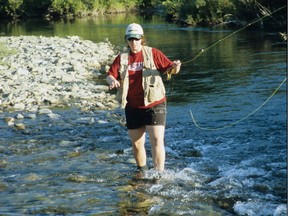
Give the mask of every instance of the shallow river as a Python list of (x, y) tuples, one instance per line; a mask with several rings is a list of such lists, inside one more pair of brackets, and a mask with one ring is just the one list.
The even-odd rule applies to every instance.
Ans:
[[(179, 59), (184, 63), (180, 74), (166, 82), (168, 101), (168, 115), (165, 141), (167, 155), (166, 170), (161, 176), (152, 170), (147, 173), (144, 180), (136, 180), (132, 178), (135, 166), (126, 129), (112, 116), (123, 116), (122, 110), (88, 112), (84, 113), (74, 109), (52, 111), (61, 116), (57, 119), (51, 119), (44, 115), (33, 119), (24, 119), (27, 130), (17, 131), (3, 122), (5, 116), (12, 116), (16, 113), (0, 113), (0, 215), (176, 215), (215, 216), (219, 215), (278, 216), (287, 215), (286, 143), (287, 139), (286, 100), (286, 83), (276, 91), (286, 76), (286, 47), (278, 46), (279, 39), (276, 34), (244, 30), (228, 38), (205, 52), (190, 63), (194, 53), (233, 31), (221, 28), (201, 28), (183, 27), (165, 23), (159, 16), (141, 17), (120, 15), (116, 17), (94, 20), (87, 19), (70, 22), (48, 22), (30, 21), (20, 24), (0, 24), (0, 32), (5, 35), (35, 35), (56, 36), (77, 35), (83, 38), (97, 42), (102, 41), (107, 38), (116, 46), (123, 46), (125, 28), (128, 23), (137, 22), (142, 23), (149, 45), (161, 49), (170, 59)], [(147, 141), (150, 167), (152, 165), (150, 147)]]

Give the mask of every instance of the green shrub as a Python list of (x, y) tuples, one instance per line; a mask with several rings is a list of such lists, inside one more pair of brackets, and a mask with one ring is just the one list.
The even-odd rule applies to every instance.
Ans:
[(181, 10), (182, 2), (184, 1), (180, 0), (167, 0), (165, 1), (161, 4), (165, 7), (167, 15), (166, 15), (169, 21), (170, 20), (175, 21), (180, 19), (180, 15), (179, 15)]
[[(237, 9), (235, 15), (238, 20), (244, 21), (248, 23), (263, 16), (268, 15), (269, 13), (274, 11), (286, 5), (287, 7), (287, 3), (286, 0), (279, 0), (275, 1), (267, 0), (232, 0), (235, 5)], [(266, 19), (261, 22), (257, 23), (261, 28), (265, 28), (276, 29), (286, 27), (287, 23), (287, 8), (286, 8), (274, 14), (269, 18)]]
[(5, 12), (6, 10), (7, 15), (11, 16), (12, 17), (16, 17), (18, 16), (22, 13), (21, 8), (22, 3), (23, 5), (23, 0), (7, 0), (5, 5), (4, 8)]
[(50, 6), (52, 2), (52, 0), (40, 0), (42, 1), (36, 0), (23, 0), (23, 4), (22, 7), (24, 11), (24, 15), (28, 17), (37, 17), (42, 16), (46, 14), (47, 14), (48, 9)]
[(213, 24), (222, 22), (228, 14), (234, 12), (234, 6), (231, 0), (177, 0), (179, 1), (166, 0), (163, 4), (167, 10), (168, 14), (172, 19), (184, 22), (191, 25), (192, 24), (194, 25), (198, 23), (205, 24)]
[(78, 15), (80, 15), (87, 10), (87, 8), (84, 3), (80, 0), (52, 0), (52, 5), (51, 5), (53, 12), (57, 13), (63, 16)]

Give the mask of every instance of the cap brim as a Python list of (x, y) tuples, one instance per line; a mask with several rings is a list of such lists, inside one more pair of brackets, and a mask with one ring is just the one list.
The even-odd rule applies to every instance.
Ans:
[(126, 39), (134, 38), (139, 39), (143, 38), (142, 37), (142, 35), (136, 34), (128, 34), (130, 35), (126, 35)]

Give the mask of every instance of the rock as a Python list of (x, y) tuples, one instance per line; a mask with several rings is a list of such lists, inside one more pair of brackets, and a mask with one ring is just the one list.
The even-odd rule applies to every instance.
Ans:
[(104, 120), (98, 120), (97, 122), (100, 124), (105, 124), (110, 123), (108, 121)]
[(54, 113), (51, 113), (47, 114), (49, 118), (54, 119), (59, 119), (60, 117), (60, 115)]
[(23, 103), (18, 103), (14, 105), (13, 108), (15, 111), (23, 111), (25, 108), (25, 104)]
[(107, 107), (103, 104), (104, 103), (99, 102), (96, 102), (96, 106), (103, 109)]
[(35, 114), (27, 114), (27, 118), (30, 119), (36, 119), (37, 118)]
[(15, 119), (12, 117), (5, 117), (4, 121), (9, 125), (14, 125), (14, 123)]
[(27, 174), (24, 178), (25, 181), (35, 181), (41, 179), (40, 176), (34, 173), (29, 173), (31, 174)]
[(93, 124), (95, 121), (93, 117), (82, 117), (84, 118), (80, 118), (75, 121), (76, 123), (83, 124)]
[(15, 123), (14, 126), (17, 130), (25, 130), (26, 127), (25, 126), (23, 123)]
[(0, 168), (5, 168), (8, 164), (8, 162), (6, 160), (2, 159), (0, 161)]
[(66, 74), (66, 75), (62, 77), (62, 82), (74, 82), (76, 80), (73, 74)]
[(0, 184), (0, 192), (5, 191), (8, 187), (9, 186), (5, 183), (1, 181)]
[(46, 114), (50, 114), (53, 113), (52, 110), (51, 110), (47, 108), (43, 108), (39, 110), (38, 113), (40, 115)]
[(134, 158), (129, 158), (127, 161), (127, 163), (136, 164), (136, 162)]
[(72, 86), (71, 91), (71, 92), (76, 93), (78, 92), (80, 88), (79, 87), (75, 82)]
[(16, 73), (20, 79), (21, 76), (28, 76), (29, 75), (29, 71), (25, 68), (18, 68), (17, 72)]
[(24, 119), (24, 116), (22, 114), (18, 113), (15, 117), (15, 119)]
[(67, 179), (68, 181), (75, 182), (86, 182), (90, 180), (86, 177), (81, 175), (73, 175), (71, 174)]

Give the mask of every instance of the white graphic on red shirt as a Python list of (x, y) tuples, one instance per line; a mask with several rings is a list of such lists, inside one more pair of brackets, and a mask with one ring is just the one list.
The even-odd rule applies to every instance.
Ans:
[(143, 69), (143, 62), (135, 62), (137, 63), (132, 63), (132, 64), (128, 66), (128, 70), (133, 71), (138, 71)]

